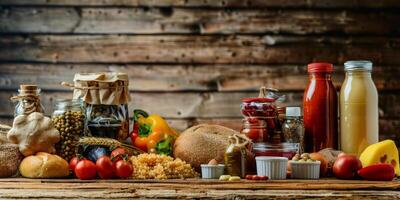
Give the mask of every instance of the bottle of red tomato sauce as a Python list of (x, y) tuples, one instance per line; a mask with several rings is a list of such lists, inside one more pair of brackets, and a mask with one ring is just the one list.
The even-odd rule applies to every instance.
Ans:
[(329, 63), (312, 63), (308, 65), (309, 81), (308, 86), (305, 91), (303, 99), (305, 135), (305, 152), (316, 152), (325, 148), (331, 148), (338, 149), (338, 105), (337, 94), (331, 78), (333, 71), (333, 65)]

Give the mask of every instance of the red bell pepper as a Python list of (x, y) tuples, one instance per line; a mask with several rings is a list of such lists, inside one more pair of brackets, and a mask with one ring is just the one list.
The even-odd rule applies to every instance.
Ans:
[(395, 174), (393, 166), (389, 164), (375, 164), (363, 168), (358, 171), (358, 175), (364, 179), (374, 181), (392, 181), (395, 176)]

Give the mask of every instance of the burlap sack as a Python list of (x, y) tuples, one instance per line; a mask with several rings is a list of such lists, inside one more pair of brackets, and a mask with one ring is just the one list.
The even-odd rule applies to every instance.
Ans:
[(4, 145), (0, 145), (0, 178), (11, 177), (17, 174), (19, 165), (23, 158), (22, 154), (19, 151), (18, 145), (12, 144), (2, 144)]
[(73, 89), (74, 87), (73, 98), (77, 99), (81, 98), (85, 103), (91, 104), (116, 105), (127, 104), (130, 100), (128, 87), (129, 83), (128, 75), (126, 73), (108, 72), (104, 72), (100, 73), (81, 73), (75, 74)]

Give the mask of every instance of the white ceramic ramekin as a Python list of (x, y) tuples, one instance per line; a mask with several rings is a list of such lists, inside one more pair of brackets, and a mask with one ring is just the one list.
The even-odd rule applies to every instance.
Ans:
[(288, 158), (284, 157), (277, 157), (263, 156), (259, 156), (261, 157), (256, 157), (256, 161), (257, 173), (258, 176), (267, 176), (272, 180), (286, 179)]
[(289, 161), (289, 164), (290, 162), (292, 172), (291, 173), (291, 178), (296, 179), (319, 179), (320, 175), (320, 167), (321, 161), (309, 162)]
[(217, 179), (222, 175), (224, 174), (225, 165), (221, 164), (216, 165), (202, 164), (201, 165), (201, 170), (202, 178), (205, 179)]

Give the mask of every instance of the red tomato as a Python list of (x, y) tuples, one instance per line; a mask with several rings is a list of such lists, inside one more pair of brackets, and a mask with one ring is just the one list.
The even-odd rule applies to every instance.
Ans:
[(117, 176), (121, 178), (127, 178), (131, 176), (133, 172), (133, 168), (129, 161), (128, 162), (124, 160), (120, 160), (116, 162), (115, 161), (114, 169)]
[(88, 160), (82, 160), (77, 163), (75, 168), (74, 170), (76, 177), (77, 177), (82, 180), (88, 180), (96, 178), (96, 172), (97, 174), (96, 166), (92, 161)]
[(73, 171), (74, 171), (75, 168), (77, 164), (80, 160), (83, 160), (87, 158), (85, 158), (79, 159), (78, 157), (74, 157), (70, 160), (69, 165), (69, 169)]
[(362, 169), (362, 164), (360, 160), (355, 156), (351, 155), (343, 155), (339, 157), (338, 157), (336, 161), (334, 162), (333, 167), (333, 172), (336, 178), (343, 179), (352, 179), (356, 178), (358, 170)]
[(252, 180), (260, 180), (260, 177), (256, 175), (253, 175), (252, 178)]
[(114, 172), (113, 162), (111, 161), (110, 157), (106, 156), (101, 156), (96, 162), (96, 167), (99, 177), (103, 179), (111, 179), (116, 177), (115, 173)]
[(268, 180), (268, 176), (259, 176), (259, 180)]
[(111, 159), (115, 162), (116, 162), (120, 160), (122, 160), (123, 156), (127, 155), (126, 151), (124, 150), (126, 149), (121, 148), (118, 148), (114, 149), (111, 153)]
[(70, 160), (69, 165), (69, 169), (73, 171), (74, 171), (75, 168), (77, 163), (79, 162), (77, 161), (79, 161), (77, 157), (74, 157)]

